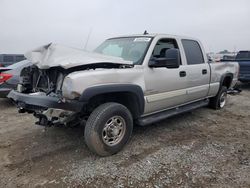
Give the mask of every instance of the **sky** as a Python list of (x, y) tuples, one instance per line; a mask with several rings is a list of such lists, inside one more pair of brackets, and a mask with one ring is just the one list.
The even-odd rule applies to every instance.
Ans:
[(78, 48), (91, 50), (107, 38), (123, 35), (134, 34), (141, 34), (146, 30), (150, 33), (162, 33), (188, 36), (197, 38), (201, 40), (207, 52), (216, 52), (227, 49), (231, 51), (238, 50), (250, 50), (250, 0), (127, 0), (125, 1), (113, 0), (16, 0), (0, 0), (0, 53), (22, 53), (52, 42)]

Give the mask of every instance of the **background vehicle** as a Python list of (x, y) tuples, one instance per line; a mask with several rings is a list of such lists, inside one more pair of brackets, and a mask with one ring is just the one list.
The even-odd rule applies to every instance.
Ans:
[(0, 67), (6, 67), (15, 63), (25, 60), (25, 59), (24, 55), (20, 54), (0, 54)]
[(21, 76), (22, 81), (17, 91), (11, 91), (8, 97), (15, 101), (21, 112), (33, 112), (38, 119), (37, 124), (47, 126), (58, 124), (76, 124), (87, 120), (85, 128), (85, 141), (91, 150), (102, 156), (110, 155), (119, 152), (130, 139), (134, 123), (142, 126), (162, 120), (168, 117), (200, 107), (209, 105), (215, 109), (220, 109), (225, 106), (228, 89), (234, 86), (237, 81), (239, 68), (238, 63), (231, 62), (225, 63), (209, 63), (200, 41), (191, 38), (157, 34), (146, 34), (120, 37), (108, 39), (96, 49), (94, 53), (85, 52), (81, 50), (74, 49), (52, 44), (41, 47), (27, 54), (28, 60), (37, 64), (23, 69)]
[(250, 82), (250, 51), (240, 51), (237, 55), (235, 59), (235, 61), (237, 61), (239, 63), (240, 67), (239, 80), (242, 82)]
[(20, 73), (23, 68), (32, 64), (29, 61), (25, 60), (20, 62), (19, 62), (15, 64), (11, 65), (7, 67), (0, 67), (0, 98), (5, 98), (12, 89), (16, 89), (18, 82), (19, 84), (20, 77)]

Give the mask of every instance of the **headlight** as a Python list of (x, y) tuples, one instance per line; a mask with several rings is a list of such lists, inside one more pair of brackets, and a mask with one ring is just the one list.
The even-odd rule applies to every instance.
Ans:
[(73, 85), (74, 87), (72, 80), (70, 78), (66, 77), (64, 80), (62, 87), (62, 91), (63, 97), (65, 97), (67, 99), (75, 99), (81, 96), (80, 95), (80, 94), (77, 93), (73, 91)]

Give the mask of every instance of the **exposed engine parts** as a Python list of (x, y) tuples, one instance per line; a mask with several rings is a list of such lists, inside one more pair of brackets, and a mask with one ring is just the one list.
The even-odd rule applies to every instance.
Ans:
[(64, 77), (62, 71), (61, 73), (60, 69), (54, 68), (47, 70), (43, 70), (39, 69), (34, 65), (23, 69), (21, 73), (21, 84), (23, 87), (23, 93), (40, 92), (44, 92), (48, 94), (52, 92), (56, 92), (54, 93), (60, 92), (61, 85)]
[(48, 110), (41, 112), (37, 112), (33, 115), (39, 119), (37, 123), (36, 121), (36, 124), (44, 126), (49, 126), (47, 127), (61, 125), (65, 126), (69, 126), (71, 127), (76, 125), (80, 123), (79, 114), (74, 112), (57, 109), (48, 109)]

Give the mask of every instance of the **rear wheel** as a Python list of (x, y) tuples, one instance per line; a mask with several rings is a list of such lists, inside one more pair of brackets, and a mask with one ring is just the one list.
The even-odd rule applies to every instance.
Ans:
[(132, 116), (129, 110), (124, 106), (120, 104), (116, 103), (105, 103), (96, 108), (92, 113), (87, 121), (84, 134), (86, 143), (89, 149), (101, 156), (108, 156), (116, 153), (120, 151), (125, 145), (129, 140), (131, 136), (133, 127), (133, 121)]
[(220, 90), (216, 96), (210, 99), (210, 107), (211, 107), (217, 110), (220, 109), (224, 108), (226, 104), (227, 98), (227, 87), (223, 86), (222, 86)]

